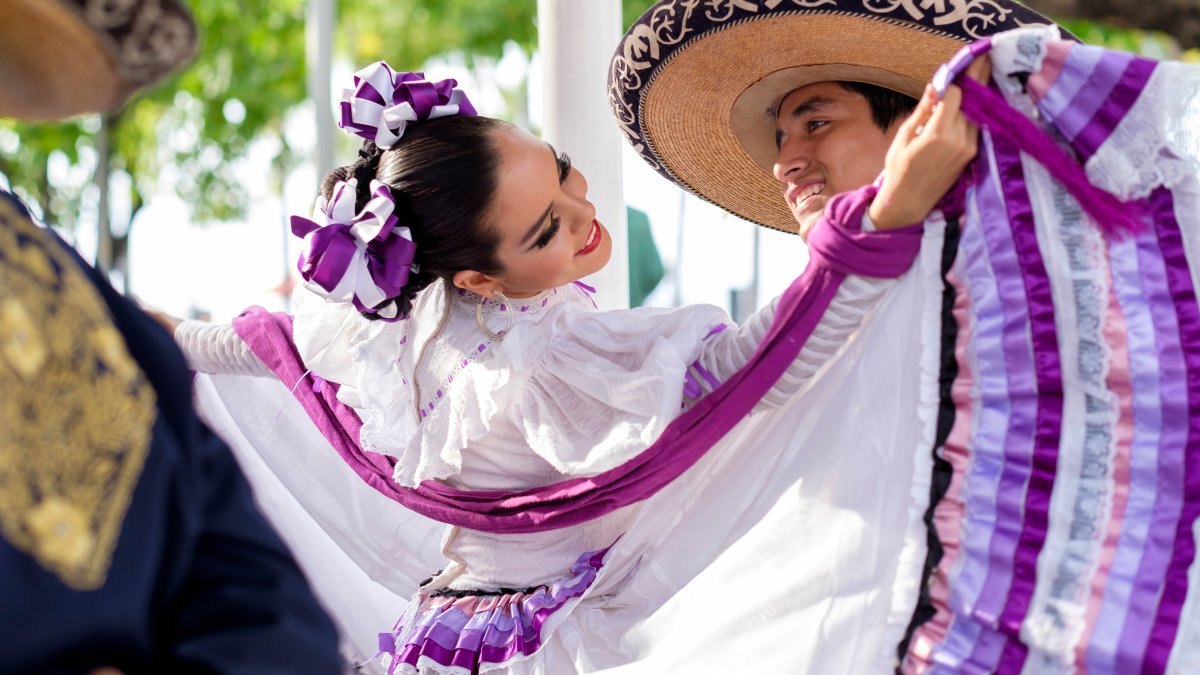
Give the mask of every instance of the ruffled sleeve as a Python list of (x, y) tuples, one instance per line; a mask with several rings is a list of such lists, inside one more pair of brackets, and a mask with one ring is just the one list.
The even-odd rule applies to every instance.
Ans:
[[(844, 348), (868, 312), (879, 303), (885, 292), (896, 284), (896, 280), (849, 276), (842, 283), (832, 301), (795, 360), (763, 398), (758, 407), (763, 408), (777, 407), (802, 390), (828, 361)], [(727, 379), (747, 362), (764, 338), (774, 318), (779, 299), (775, 299), (736, 329), (717, 333), (704, 342), (701, 354), (691, 369), (701, 376), (691, 378), (705, 394)]]
[(174, 339), (186, 358), (191, 369), (199, 373), (248, 375), (266, 377), (272, 377), (273, 373), (263, 362), (256, 357), (246, 344), (236, 333), (230, 324), (215, 324), (203, 321), (184, 320), (175, 328)]
[(301, 286), (293, 295), (294, 314), (295, 318), (293, 338), (298, 352), (306, 368), (321, 378), (340, 385), (338, 399), (355, 409), (363, 407), (358, 391), (361, 372), (352, 357), (353, 347), (363, 342), (372, 323), (347, 305), (329, 302)]
[(698, 358), (705, 338), (730, 320), (722, 310), (709, 306), (695, 306), (677, 310), (643, 308), (613, 312), (586, 312), (567, 306), (552, 314), (521, 338), (528, 341), (511, 352), (536, 354), (507, 414), (534, 452), (560, 472), (570, 475), (594, 474), (615, 467), (650, 445), (679, 413), (684, 402), (684, 383), (689, 366)]

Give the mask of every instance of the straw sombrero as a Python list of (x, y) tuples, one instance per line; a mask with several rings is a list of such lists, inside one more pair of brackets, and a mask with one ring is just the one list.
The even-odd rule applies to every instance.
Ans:
[(609, 67), (609, 99), (619, 126), (635, 149), (656, 171), (690, 192), (747, 220), (794, 234), (798, 228), (782, 197), (782, 189), (771, 173), (775, 157), (773, 108), (791, 90), (816, 82), (838, 80), (876, 84), (917, 97), (936, 70), (966, 42), (1025, 25), (1052, 22), (1012, 0), (716, 0), (664, 0), (656, 3), (627, 30)]
[(158, 79), (192, 59), (196, 45), (196, 27), (188, 10), (178, 0), (0, 0), (0, 111), (0, 115), (37, 120), (63, 118), (87, 112), (109, 111), (118, 108), (132, 92)]

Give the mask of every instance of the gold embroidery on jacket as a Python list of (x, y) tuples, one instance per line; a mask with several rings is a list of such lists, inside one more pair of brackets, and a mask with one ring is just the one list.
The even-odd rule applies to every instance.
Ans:
[(72, 257), (4, 199), (0, 198), (0, 363), (0, 535), (74, 589), (94, 589), (104, 584), (124, 518), (149, 448), (151, 427), (156, 414), (154, 393), (114, 325), (102, 298)]

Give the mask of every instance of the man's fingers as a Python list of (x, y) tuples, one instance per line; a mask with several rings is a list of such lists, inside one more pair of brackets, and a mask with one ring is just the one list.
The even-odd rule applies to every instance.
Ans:
[(923, 95), (917, 105), (898, 131), (898, 135), (906, 141), (911, 141), (913, 137), (920, 135), (929, 122), (931, 113), (937, 101), (936, 92), (931, 84), (927, 84)]

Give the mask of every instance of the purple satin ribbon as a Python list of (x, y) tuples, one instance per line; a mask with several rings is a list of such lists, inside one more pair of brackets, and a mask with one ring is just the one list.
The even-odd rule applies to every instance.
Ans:
[(416, 249), (405, 228), (398, 227), (398, 220), (392, 211), (394, 204), (389, 187), (377, 181), (372, 181), (372, 198), (361, 212), (351, 217), (356, 197), (356, 184), (353, 180), (337, 184), (328, 203), (319, 202), (312, 219), (296, 216), (291, 217), (291, 231), (306, 242), (298, 264), (302, 278), (322, 291), (324, 296), (334, 302), (352, 302), (360, 312), (375, 313), (385, 320), (397, 319), (393, 308), (378, 310), (379, 305), (399, 295), (409, 278)]
[(475, 116), (477, 112), (462, 90), (456, 88), (458, 82), (453, 79), (430, 81), (420, 72), (395, 72), (386, 62), (380, 61), (363, 68), (354, 75), (353, 88), (345, 90), (341, 101), (339, 126), (348, 132), (374, 142), (383, 149), (392, 147), (402, 135), (408, 123), (453, 115)]

